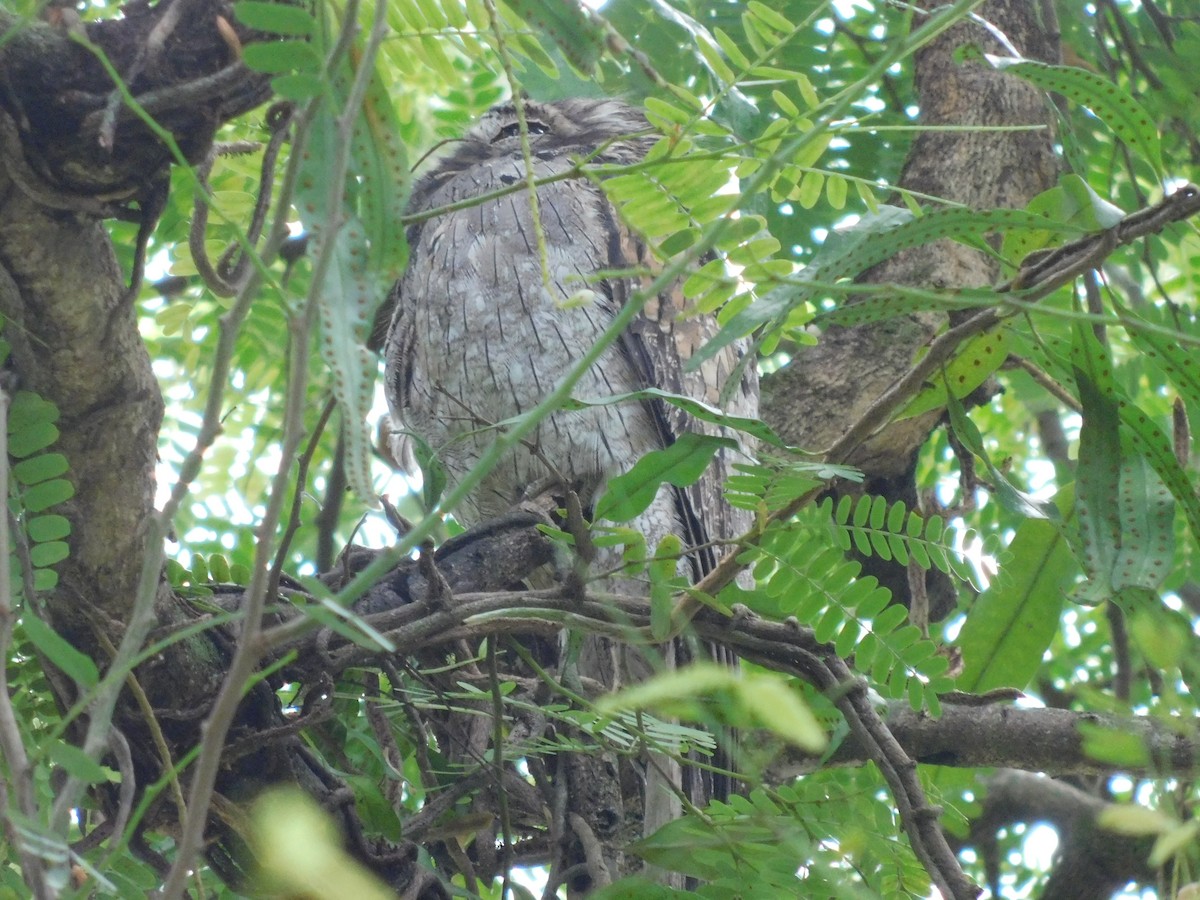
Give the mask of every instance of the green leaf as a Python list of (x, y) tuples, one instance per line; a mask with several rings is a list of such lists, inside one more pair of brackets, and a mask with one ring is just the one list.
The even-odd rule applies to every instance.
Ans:
[(23, 485), (32, 485), (65, 474), (69, 467), (66, 457), (59, 453), (48, 453), (25, 459), (12, 467), (12, 473), (17, 482)]
[(1118, 407), (1112, 380), (1111, 359), (1092, 333), (1090, 325), (1078, 325), (1075, 329), (1075, 343), (1072, 349), (1075, 376), (1082, 408), (1083, 423), (1080, 432), (1077, 471), (1077, 494), (1076, 501), (1083, 564), (1089, 583), (1079, 597), (1089, 602), (1098, 602), (1111, 596), (1114, 565), (1121, 541), (1121, 524), (1116, 492), (1122, 462)]
[(59, 417), (59, 413), (55, 405), (45, 400), (39, 395), (30, 391), (22, 390), (13, 395), (9, 412), (9, 428), (10, 434), (16, 433), (33, 424), (45, 422), (56, 422)]
[(69, 535), (71, 531), (70, 522), (64, 516), (53, 514), (32, 517), (25, 523), (26, 531), (30, 539), (35, 542), (41, 542), (61, 539)]
[(1152, 762), (1146, 743), (1140, 735), (1126, 731), (1081, 721), (1078, 726), (1082, 737), (1082, 749), (1085, 756), (1097, 762), (1109, 764), (1125, 769), (1138, 769), (1148, 767)]
[(59, 436), (59, 429), (51, 422), (45, 421), (31, 423), (18, 429), (10, 425), (10, 431), (8, 443), (9, 454), (15, 458), (22, 459), (47, 448), (56, 442)]
[[(339, 157), (340, 132), (335, 116), (343, 115), (354, 73), (349, 61), (337, 71), (330, 87), (333, 101), (322, 105), (311, 126), (296, 189), (297, 210), (311, 236), (310, 255), (328, 260), (318, 298), (320, 353), (330, 370), (341, 417), (346, 450), (344, 463), (348, 482), (361, 499), (373, 507), (377, 502), (371, 476), (372, 442), (366, 420), (374, 397), (376, 358), (366, 345), (375, 309), (400, 270), (406, 253), (400, 217), (408, 179), (406, 158), (396, 115), (378, 73), (372, 71), (361, 109), (357, 111), (349, 147), (348, 196), (340, 200), (341, 210), (329, 209), (329, 171)], [(333, 219), (344, 223), (334, 235), (324, 226)]]
[[(1112, 397), (1108, 402), (1116, 404), (1120, 421), (1120, 439), (1124, 442), (1123, 453), (1143, 455), (1184, 513), (1193, 536), (1200, 539), (1200, 500), (1188, 474), (1176, 459), (1172, 441), (1154, 421), (1126, 396), (1118, 391), (1112, 381), (1111, 366), (1102, 359), (1096, 372), (1109, 386)], [(1052, 338), (1045, 347), (1041, 343), (1024, 342), (1020, 350), (1044, 368), (1061, 383), (1072, 380), (1079, 368), (1089, 372), (1091, 366), (1086, 357), (1086, 345), (1079, 347), (1080, 341), (1096, 342), (1094, 337), (1076, 336), (1075, 345), (1070, 351), (1071, 361), (1067, 361), (1060, 347), (1066, 343)], [(1098, 586), (1090, 589), (1106, 595)]]
[(1182, 508), (1194, 537), (1200, 540), (1200, 499), (1188, 475), (1176, 459), (1171, 441), (1146, 413), (1126, 398), (1120, 397), (1118, 407), (1124, 436), (1128, 441), (1131, 451), (1141, 455), (1170, 492), (1175, 502)]
[(48, 758), (71, 775), (87, 783), (101, 783), (109, 780), (107, 770), (91, 758), (80, 748), (62, 741), (52, 741), (46, 748)]
[(768, 27), (786, 36), (797, 28), (785, 16), (758, 0), (748, 0), (747, 9), (752, 16)]
[(610, 480), (605, 491), (595, 505), (595, 518), (620, 522), (632, 520), (650, 507), (663, 483), (685, 488), (699, 479), (718, 450), (722, 448), (736, 448), (736, 442), (730, 439), (688, 432), (682, 435), (668, 448), (647, 453), (626, 473)]
[(53, 479), (33, 486), (23, 493), (22, 504), (27, 511), (33, 513), (41, 512), (60, 503), (64, 502), (74, 496), (75, 490), (72, 483), (64, 479)]
[(1115, 307), (1130, 338), (1143, 356), (1151, 360), (1166, 373), (1177, 390), (1194, 406), (1200, 406), (1200, 362), (1190, 344), (1184, 344), (1143, 327), (1147, 322), (1116, 302)]
[[(409, 161), (406, 146), (402, 138), (404, 131), (382, 71), (378, 65), (373, 70), (364, 95), (362, 110), (355, 120), (351, 143), (351, 168), (358, 180), (359, 216), (367, 237), (367, 270), (375, 282), (386, 289), (401, 275), (407, 258), (407, 243), (403, 221), (410, 185)], [(375, 303), (367, 304), (372, 311)]]
[(647, 680), (603, 697), (597, 702), (597, 710), (601, 715), (610, 716), (622, 711), (635, 710), (653, 710), (669, 713), (681, 704), (699, 697), (703, 697), (722, 689), (735, 688), (739, 675), (735, 671), (710, 663), (696, 663), (682, 668), (663, 671)]
[(1079, 175), (1070, 174), (1063, 176), (1058, 185), (1036, 196), (1026, 206), (1027, 211), (1043, 216), (1053, 224), (1041, 232), (1027, 229), (1010, 231), (1005, 235), (1001, 256), (1016, 266), (1032, 251), (1060, 244), (1063, 236), (1058, 223), (1080, 228), (1088, 232), (1108, 230), (1119, 224), (1125, 216), (1123, 210), (1103, 199)]
[(952, 429), (964, 447), (983, 460), (992, 480), (993, 494), (1004, 508), (1024, 517), (1056, 519), (1060, 518), (1058, 510), (1053, 503), (1041, 501), (1018, 489), (992, 462), (984, 444), (983, 437), (952, 391), (948, 396), (944, 395)]
[(337, 602), (323, 583), (313, 578), (303, 578), (302, 582), (315, 598), (317, 602), (295, 603), (301, 613), (365, 649), (394, 652), (395, 648), (393, 642), (352, 611)]
[[(695, 877), (713, 880), (723, 875), (723, 867), (713, 861), (712, 849), (718, 838), (723, 844), (729, 839), (698, 816), (685, 816), (667, 823), (648, 837), (632, 844), (630, 849), (649, 862), (663, 868), (687, 873)], [(644, 880), (629, 879), (628, 884), (633, 893), (616, 893), (616, 889), (622, 882), (611, 885), (601, 895), (607, 900), (622, 898), (626, 900), (640, 900), (644, 897), (655, 898), (679, 898), (679, 892), (671, 890), (669, 894), (657, 892), (659, 887)]]
[(191, 563), (190, 579), (191, 583), (196, 585), (203, 584), (210, 582), (209, 572), (206, 558), (201, 554), (197, 553), (193, 555)]
[(405, 437), (414, 458), (422, 474), (422, 496), (424, 507), (431, 510), (436, 507), (444, 492), (448, 482), (445, 468), (427, 442), (415, 434), (407, 433)]
[(385, 900), (396, 897), (378, 878), (344, 850), (338, 828), (326, 812), (310, 797), (298, 789), (276, 788), (265, 793), (256, 800), (251, 815), (257, 858), (271, 883), (288, 894), (313, 896), (314, 885), (320, 885), (320, 898), (354, 898), (358, 900)]
[(1156, 841), (1147, 860), (1148, 865), (1156, 869), (1163, 867), (1174, 857), (1184, 855), (1185, 851), (1191, 849), (1200, 835), (1200, 822), (1195, 819), (1190, 819), (1185, 822), (1179, 823), (1174, 827), (1160, 835)]
[(375, 356), (364, 346), (368, 319), (367, 310), (373, 309), (375, 298), (370, 279), (362, 268), (360, 247), (366, 242), (362, 227), (352, 221), (341, 229), (336, 237), (332, 263), (329, 267), (319, 307), (322, 338), (320, 345), (322, 355), (332, 371), (335, 395), (338, 399), (346, 445), (346, 467), (348, 480), (361, 499), (373, 505), (375, 495), (370, 471), (371, 443), (365, 422), (371, 406), (376, 369)]
[(69, 546), (66, 542), (58, 541), (51, 541), (34, 545), (30, 551), (30, 558), (33, 565), (39, 568), (45, 568), (63, 560), (69, 555)]
[(1153, 120), (1138, 102), (1106, 77), (1076, 67), (1051, 65), (1029, 60), (995, 56), (984, 54), (984, 58), (995, 68), (1017, 76), (1045, 90), (1058, 93), (1090, 109), (1113, 130), (1116, 135), (1150, 165), (1156, 175), (1162, 172), (1162, 157), (1158, 132)]
[(844, 208), (847, 195), (847, 183), (844, 178), (834, 175), (828, 175), (826, 183), (826, 196), (830, 206), (836, 210), (840, 210)]
[(789, 199), (794, 199), (802, 209), (809, 210), (814, 208), (819, 201), (824, 187), (825, 177), (823, 173), (815, 170), (805, 172), (795, 191), (789, 194)]
[[(1043, 655), (1057, 632), (1066, 588), (1077, 569), (1076, 561), (1062, 532), (1067, 523), (1058, 524), (1043, 518), (1025, 520), (1017, 529), (995, 579), (989, 587), (972, 602), (957, 642), (965, 667), (956, 682), (961, 690), (978, 693), (1000, 687), (1026, 687), (1041, 664)], [(1073, 492), (1069, 485), (1060, 491), (1054, 502), (1064, 516), (1072, 510)]]
[(1099, 811), (1096, 817), (1096, 824), (1104, 830), (1126, 835), (1156, 835), (1166, 833), (1180, 824), (1178, 820), (1155, 810), (1135, 804), (1112, 804)]
[(303, 102), (320, 95), (324, 92), (326, 87), (324, 79), (315, 74), (299, 73), (290, 73), (277, 76), (271, 79), (271, 85), (274, 92), (281, 98), (298, 102)]
[(230, 583), (232, 579), (228, 561), (222, 554), (212, 554), (208, 560), (209, 573), (213, 582), (218, 583)]
[(678, 535), (668, 534), (661, 539), (655, 551), (655, 557), (647, 564), (647, 570), (650, 580), (651, 631), (656, 640), (665, 640), (671, 629), (671, 613), (676, 590), (685, 586), (686, 582), (676, 576), (683, 549), (682, 541)]
[(300, 41), (281, 41), (268, 43), (257, 43), (246, 46), (243, 51), (243, 59), (246, 65), (253, 70), (267, 74), (301, 73), (316, 74), (321, 70), (321, 59), (311, 44)]
[(1177, 618), (1159, 605), (1136, 612), (1128, 617), (1129, 631), (1138, 650), (1155, 670), (1164, 671), (1181, 665), (1187, 658), (1190, 651), (1191, 637), (1191, 627), (1183, 617)]
[(717, 47), (712, 43), (706, 40), (698, 40), (695, 47), (718, 80), (726, 84), (732, 84), (737, 78), (736, 74), (721, 57)]
[(1169, 573), (1174, 556), (1175, 540), (1174, 522), (1176, 505), (1172, 496), (1143, 455), (1133, 454), (1122, 457), (1117, 499), (1121, 525), (1121, 542), (1113, 563), (1112, 584), (1115, 592), (1128, 588), (1141, 588), (1157, 592)]
[(260, 2), (260, 0), (241, 0), (234, 5), (234, 12), (237, 19), (250, 28), (282, 35), (299, 36), (310, 36), (316, 33), (317, 22), (308, 10), (300, 6), (295, 6), (278, 3)]
[(639, 390), (598, 399), (580, 399), (572, 398), (563, 405), (563, 410), (573, 410), (619, 404), (634, 401), (651, 401), (660, 400), (684, 411), (701, 421), (747, 434), (766, 444), (782, 449), (788, 446), (769, 426), (759, 420), (727, 414), (718, 409), (691, 397), (656, 388), (647, 388)]
[(963, 342), (953, 357), (943, 368), (943, 376), (921, 390), (898, 415), (899, 419), (913, 417), (946, 406), (948, 394), (960, 400), (966, 397), (995, 372), (1008, 357), (1011, 342), (1009, 329), (1001, 325), (974, 336)]
[(808, 706), (781, 676), (771, 673), (756, 673), (743, 676), (739, 688), (738, 695), (743, 708), (752, 714), (757, 722), (777, 735), (811, 753), (819, 753), (825, 749), (827, 742), (826, 732)]
[(92, 659), (82, 653), (33, 614), (27, 612), (21, 619), (23, 629), (32, 644), (54, 665), (79, 684), (86, 688), (94, 687), (98, 683), (99, 675), (96, 665)]
[(548, 35), (570, 63), (582, 73), (589, 74), (593, 71), (604, 49), (604, 34), (602, 29), (580, 4), (558, 0), (511, 0), (508, 4), (519, 16)]

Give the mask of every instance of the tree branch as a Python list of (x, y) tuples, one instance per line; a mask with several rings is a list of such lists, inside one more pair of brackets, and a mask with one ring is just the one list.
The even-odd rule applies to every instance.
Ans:
[[(450, 598), (431, 590), (416, 561), (406, 561), (365, 596), (354, 609), (364, 622), (391, 639), (398, 658), (470, 637), (555, 632), (566, 622), (594, 633), (650, 644), (648, 602), (633, 597), (589, 594), (582, 599), (563, 590), (499, 590), (551, 559), (553, 544), (535, 528), (540, 518), (532, 513), (514, 513), (469, 530), (438, 549), (436, 566), (454, 592)], [(1134, 776), (1186, 775), (1200, 768), (1200, 737), (1160, 718), (1012, 707), (1012, 691), (997, 696), (955, 695), (944, 697), (942, 713), (937, 719), (898, 700), (889, 704), (882, 719), (904, 752), (919, 764), (964, 767), (1008, 767), (1059, 775), (1106, 775), (1120, 772)], [(795, 673), (824, 689), (830, 687), (821, 660), (831, 649), (816, 642), (810, 629), (764, 619), (740, 607), (732, 619), (704, 609), (691, 623), (697, 637), (719, 643), (771, 670)], [(320, 671), (334, 677), (344, 669), (369, 663), (379, 652), (355, 645), (325, 629), (316, 630), (294, 613), (274, 628), (274, 634), (287, 640), (276, 643), (275, 654), (296, 652), (299, 656), (288, 668), (307, 678)], [(1113, 763), (1086, 755), (1080, 725), (1140, 736), (1146, 751), (1145, 762)], [(763, 774), (768, 783), (781, 784), (820, 767), (820, 759), (788, 749)], [(858, 737), (851, 734), (826, 762), (833, 765), (858, 765), (874, 757)], [(360, 550), (346, 558), (345, 568), (326, 577), (333, 585), (349, 578), (379, 552)], [(510, 565), (498, 571), (491, 560), (506, 560)]]
[[(898, 741), (915, 760), (923, 764), (959, 767), (1006, 767), (1054, 775), (1101, 776), (1118, 773), (1145, 777), (1186, 776), (1200, 768), (1200, 737), (1167, 721), (1153, 717), (1087, 713), (1051, 708), (1019, 708), (1003, 703), (969, 705), (962, 702), (944, 702), (942, 714), (935, 719), (922, 711), (915, 711), (904, 701), (889, 703), (885, 720)], [(1115, 763), (1091, 758), (1085, 753), (1080, 725), (1140, 737), (1147, 754), (1144, 763)], [(789, 751), (770, 766), (764, 777), (772, 783), (780, 783), (818, 768), (818, 759)], [(828, 759), (830, 765), (859, 765), (869, 758), (864, 748), (851, 736)]]
[(971, 840), (980, 850), (985, 859), (991, 856), (989, 877), (995, 887), (1000, 870), (995, 855), (996, 832), (1015, 823), (1049, 823), (1058, 832), (1060, 840), (1055, 866), (1039, 897), (1043, 900), (1088, 900), (1108, 896), (1132, 880), (1144, 883), (1152, 883), (1155, 873), (1146, 862), (1154, 839), (1144, 836), (1132, 837), (1102, 830), (1097, 826), (1096, 817), (1111, 804), (1062, 781), (1029, 773), (1007, 769), (996, 773), (986, 781), (986, 795), (981, 816), (972, 823)]

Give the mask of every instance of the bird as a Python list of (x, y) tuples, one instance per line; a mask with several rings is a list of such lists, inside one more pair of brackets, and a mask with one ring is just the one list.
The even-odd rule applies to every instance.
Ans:
[[(389, 318), (384, 353), (392, 457), (411, 468), (421, 448), (434, 455), (452, 485), (476, 465), (495, 439), (495, 427), (535, 407), (575, 367), (629, 300), (661, 267), (648, 242), (625, 223), (595, 173), (584, 173), (580, 162), (608, 167), (637, 165), (658, 139), (642, 110), (620, 100), (577, 98), (546, 102), (517, 98), (489, 109), (413, 187), (409, 205), (409, 265), (382, 307)], [(491, 470), (453, 514), (466, 525), (505, 513), (539, 484), (554, 483), (578, 497), (586, 513), (607, 483), (648, 452), (669, 447), (688, 431), (742, 437), (694, 417), (675, 405), (653, 398), (555, 411)], [(691, 370), (687, 361), (720, 330), (715, 316), (691, 309), (678, 281), (649, 297), (630, 325), (573, 386), (573, 397), (594, 401), (652, 387), (685, 396), (744, 418), (757, 416), (758, 374), (746, 342), (735, 340)], [(744, 442), (720, 450), (700, 480), (686, 487), (662, 486), (649, 507), (630, 524), (643, 533), (651, 550), (670, 534), (682, 541), (679, 573), (693, 583), (712, 570), (725, 550), (719, 544), (747, 531), (753, 514), (728, 504), (721, 489), (734, 464), (753, 450)], [(620, 567), (620, 550), (609, 548), (590, 564), (598, 572)], [(621, 593), (647, 589), (637, 578), (609, 579)], [(523, 140), (527, 141), (536, 187), (536, 228)], [(617, 688), (622, 676), (609, 672), (603, 680)]]
[[(391, 314), (384, 351), (392, 456), (411, 469), (418, 440), (433, 451), (453, 484), (479, 461), (496, 435), (488, 427), (525, 412), (541, 402), (598, 338), (654, 265), (648, 246), (622, 222), (598, 183), (580, 175), (542, 184), (537, 193), (551, 284), (545, 284), (528, 193), (521, 188), (527, 181), (515, 101), (493, 106), (413, 189), (408, 214), (420, 214), (509, 189), (509, 193), (417, 222), (409, 231), (410, 262), (384, 306)], [(490, 473), (454, 514), (468, 524), (509, 511), (532, 486), (559, 475), (585, 501), (649, 450), (667, 448), (685, 431), (717, 432), (673, 405), (655, 399), (554, 413)], [(692, 314), (677, 283), (650, 299), (622, 336), (575, 385), (574, 396), (592, 401), (653, 386), (717, 406), (724, 392), (726, 413), (751, 418), (757, 414), (757, 368), (745, 363), (746, 343), (735, 340), (694, 371), (684, 371), (687, 360), (719, 330), (714, 316)], [(575, 171), (581, 158), (601, 165), (639, 162), (656, 140), (642, 111), (618, 100), (570, 99), (544, 103), (523, 101), (535, 179), (553, 179)], [(684, 489), (667, 487), (636, 523), (652, 547), (668, 533), (683, 538), (689, 578), (695, 581), (711, 570), (721, 551), (710, 542), (743, 533), (751, 518), (723, 500), (723, 482), (737, 453), (721, 452), (699, 483)], [(585, 303), (564, 302), (583, 292)]]

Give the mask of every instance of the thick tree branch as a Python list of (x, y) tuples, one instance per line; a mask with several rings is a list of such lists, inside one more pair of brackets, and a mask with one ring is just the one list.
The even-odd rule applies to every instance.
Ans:
[[(890, 703), (884, 720), (900, 743), (918, 763), (959, 767), (1004, 767), (1056, 775), (1109, 775), (1117, 773), (1146, 777), (1189, 776), (1200, 769), (1200, 734), (1159, 718), (1089, 713), (1049, 708), (1018, 708), (1005, 703), (968, 703), (964, 699), (944, 702), (941, 716), (934, 718), (901, 702)], [(1140, 737), (1146, 752), (1146, 762), (1121, 764), (1092, 759), (1085, 753), (1081, 725)], [(777, 784), (817, 768), (817, 760), (792, 752), (773, 762), (765, 778)], [(870, 757), (852, 736), (837, 749), (828, 762), (833, 765), (858, 765)]]
[[(901, 187), (973, 208), (1020, 207), (1054, 183), (1057, 167), (1044, 94), (986, 65), (954, 61), (956, 49), (966, 43), (988, 44), (994, 39), (974, 24), (963, 23), (917, 54), (916, 75), (924, 125), (935, 127), (921, 134), (912, 148), (900, 180)], [(826, 328), (817, 346), (801, 348), (788, 366), (763, 382), (763, 418), (791, 443), (817, 452), (843, 442), (847, 422), (858, 421), (910, 369), (915, 355), (945, 325), (945, 315), (926, 313), (855, 327)], [(894, 283), (929, 287), (984, 287), (997, 283), (998, 264), (981, 253), (954, 242), (942, 241), (901, 253), (865, 274), (863, 281), (878, 284)], [(836, 459), (861, 467), (868, 477), (892, 478), (906, 472), (913, 453), (922, 445), (938, 418), (937, 412), (896, 422), (856, 440)], [(1025, 3), (987, 3), (979, 11), (1031, 59), (1054, 59), (1058, 52)], [(994, 132), (989, 126), (1040, 125), (1042, 129)], [(943, 125), (979, 127), (979, 131), (937, 131)]]
[(70, 557), (59, 566), (60, 585), (49, 604), (54, 621), (74, 640), (89, 630), (84, 619), (92, 609), (106, 623), (123, 622), (135, 592), (144, 543), (144, 524), (152, 508), (157, 435), (164, 407), (132, 309), (121, 303), (124, 285), (107, 235), (99, 223), (78, 220), (39, 206), (8, 180), (0, 184), (0, 261), (5, 277), (0, 280), (0, 309), (6, 321), (4, 336), (12, 344), (14, 365), (22, 385), (58, 406), (60, 435), (55, 449), (67, 456), (75, 495), (62, 511), (72, 522)]
[[(460, 639), (510, 633), (554, 633), (566, 622), (594, 633), (648, 643), (649, 606), (639, 598), (591, 595), (581, 599), (563, 590), (503, 590), (551, 558), (554, 544), (534, 527), (541, 517), (532, 513), (515, 513), (473, 528), (437, 549), (437, 568), (454, 592), (450, 597), (432, 590), (422, 567), (412, 560), (402, 564), (358, 602), (354, 611), (393, 642), (395, 656), (427, 653)], [(1159, 718), (1012, 707), (1008, 701), (957, 695), (944, 698), (942, 713), (937, 719), (900, 701), (889, 704), (882, 718), (901, 748), (917, 763), (961, 767), (1008, 767), (1059, 775), (1105, 775), (1119, 772), (1135, 776), (1189, 775), (1200, 768), (1200, 736)], [(830, 649), (816, 642), (810, 629), (763, 619), (742, 608), (731, 620), (706, 609), (691, 623), (698, 637), (721, 643), (740, 655), (775, 671), (794, 672), (824, 690), (832, 685), (823, 662)], [(275, 635), (288, 639), (276, 645), (276, 653), (296, 651), (298, 656), (288, 669), (307, 679), (369, 663), (379, 651), (357, 646), (325, 629), (316, 630), (294, 614), (279, 614)], [(1080, 725), (1140, 736), (1147, 753), (1145, 763), (1115, 764), (1086, 755)], [(781, 784), (817, 768), (819, 759), (786, 750), (763, 774), (768, 783)], [(832, 754), (830, 765), (858, 765), (874, 757), (853, 734)], [(378, 551), (359, 550), (346, 556), (342, 567), (326, 577), (335, 588), (374, 558)]]
[[(72, 28), (57, 27), (0, 10), (0, 31), (8, 39), (0, 48), (0, 71), (4, 72), (0, 101), (17, 123), (28, 161), (46, 183), (61, 193), (120, 202), (141, 196), (149, 184), (175, 160), (173, 148), (166, 146), (125, 104), (102, 60), (113, 68), (140, 107), (149, 108), (159, 126), (173, 136), (187, 161), (202, 160), (219, 125), (263, 103), (269, 96), (269, 79), (242, 66), (216, 23), (219, 16), (234, 26), (242, 44), (265, 37), (238, 25), (230, 4), (218, 0), (198, 0), (186, 16), (179, 16), (182, 3), (127, 4), (122, 17), (81, 24), (84, 41), (78, 40)], [(164, 29), (172, 15), (178, 20)]]
[(995, 836), (1000, 829), (1016, 823), (1047, 823), (1054, 827), (1060, 838), (1056, 864), (1040, 895), (1041, 900), (1089, 900), (1109, 896), (1130, 881), (1151, 883), (1156, 873), (1146, 864), (1153, 838), (1128, 836), (1102, 830), (1095, 819), (1109, 804), (1103, 800), (1061, 781), (1025, 772), (1008, 769), (998, 772), (987, 780), (987, 791), (982, 815), (972, 824), (971, 840), (989, 861), (989, 876), (995, 886), (1000, 871), (995, 856)]

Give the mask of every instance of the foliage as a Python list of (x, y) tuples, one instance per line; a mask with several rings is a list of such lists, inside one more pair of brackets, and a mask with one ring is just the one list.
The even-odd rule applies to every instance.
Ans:
[[(173, 485), (198, 437), (206, 404), (221, 390), (221, 431), (178, 512), (167, 576), (179, 596), (205, 604), (217, 585), (249, 585), (264, 552), (298, 575), (332, 569), (335, 546), (396, 543), (378, 494), (416, 524), (402, 551), (446, 530), (443, 514), (372, 449), (378, 365), (366, 348), (374, 310), (405, 263), (404, 202), (429, 153), (504, 96), (622, 95), (641, 104), (661, 137), (643, 163), (623, 168), (581, 164), (663, 263), (686, 265), (683, 290), (699, 311), (717, 311), (723, 330), (695, 361), (750, 335), (768, 371), (785, 365), (825, 328), (877, 324), (919, 313), (997, 311), (993, 327), (970, 338), (892, 411), (897, 419), (946, 412), (917, 469), (926, 512), (873, 493), (830, 496), (860, 473), (799, 454), (763, 423), (740, 421), (660, 390), (563, 404), (637, 403), (651, 396), (758, 440), (761, 462), (740, 467), (727, 486), (729, 499), (759, 519), (738, 550), (756, 585), (728, 585), (710, 604), (809, 629), (879, 695), (936, 717), (948, 692), (1017, 688), (1046, 705), (1194, 720), (1200, 500), (1186, 423), (1200, 415), (1196, 314), (1200, 252), (1193, 227), (1174, 224), (1108, 256), (1103, 268), (1036, 297), (1020, 278), (1026, 260), (1109, 228), (1161, 197), (1200, 155), (1195, 57), (1200, 24), (1172, 3), (1060, 5), (1072, 66), (988, 56), (981, 61), (1058, 95), (1064, 178), (1025, 210), (966, 208), (897, 187), (914, 132), (912, 55), (974, 6), (962, 1), (920, 18), (897, 3), (610, 1), (596, 13), (554, 0), (429, 0), (373, 5), (236, 3), (239, 21), (277, 37), (246, 48), (245, 57), (298, 112), (291, 164), (264, 165), (272, 114), (254, 114), (224, 128), (222, 151), (203, 178), (179, 168), (150, 246), (152, 282), (138, 304), (142, 331), (169, 407), (160, 443), (162, 484)], [(876, 768), (822, 769), (779, 786), (764, 781), (770, 753), (788, 741), (819, 752), (818, 718), (839, 744), (847, 731), (832, 693), (748, 665), (745, 679), (701, 669), (653, 680), (598, 706), (564, 683), (538, 706), (511, 681), (476, 677), (510, 647), (487, 643), (469, 658), (431, 657), (343, 672), (325, 689), (331, 714), (305, 732), (306, 747), (344, 775), (369, 835), (395, 841), (441, 791), (463, 789), (436, 825), (464, 845), (481, 828), (467, 786), (492, 759), (463, 761), (419, 731), (420, 716), (480, 716), (502, 706), (504, 728), (533, 713), (562, 724), (554, 739), (522, 747), (524, 765), (537, 766), (563, 749), (628, 756), (645, 749), (712, 760), (720, 726), (761, 727), (765, 746), (747, 754), (747, 792), (677, 819), (633, 848), (651, 863), (707, 881), (701, 896), (928, 896), (931, 882), (904, 834), (886, 780)], [(121, 780), (68, 742), (40, 658), (88, 690), (101, 670), (40, 621), (28, 592), (52, 591), (68, 548), (68, 520), (54, 510), (73, 493), (51, 406), (25, 389), (13, 395), (8, 421), (10, 519), (16, 532), (11, 595), (25, 606), (8, 651), (9, 686), (45, 806), (56, 766), (96, 784)], [(271, 216), (306, 242), (306, 255), (267, 268), (230, 346), (228, 379), (213, 365), (234, 303), (196, 277), (217, 259), (258, 251), (248, 225), (260, 192), (275, 198)], [(1010, 290), (874, 287), (854, 279), (896, 254), (950, 240), (990, 254)], [(1112, 787), (1158, 812), (1113, 814), (1112, 829), (1157, 836), (1153, 866), (1200, 864), (1191, 782), (1125, 778)], [(614, 524), (632, 520), (662, 485), (694, 482), (722, 439), (697, 437), (647, 457), (611, 483), (595, 514)], [(946, 622), (920, 622), (862, 567), (867, 559), (946, 574), (962, 599)], [(288, 849), (336, 844), (307, 807), (258, 808), (274, 878), (296, 874)], [(71, 855), (109, 895), (151, 889), (157, 877), (126, 853)], [(389, 647), (386, 638), (309, 580), (310, 618), (367, 647)], [(927, 778), (959, 828), (979, 810), (977, 781)], [(1088, 752), (1141, 772), (1149, 751), (1091, 732)], [(328, 897), (366, 878), (334, 851), (303, 862), (339, 869)], [(1010, 835), (1010, 883), (1043, 880)], [(677, 586), (666, 573), (651, 628), (663, 638)], [(666, 890), (630, 878), (599, 891), (600, 897), (651, 896)], [(132, 267), (132, 226), (109, 222), (122, 265)], [(303, 706), (313, 686), (290, 682), (277, 689), (284, 707)], [(0, 890), (20, 891), (15, 850), (6, 848)], [(1004, 390), (967, 414), (968, 397), (991, 378)], [(465, 884), (466, 895), (499, 896), (501, 882)], [(1177, 7), (1176, 31), (1165, 31), (1153, 12)], [(289, 512), (263, 533), (269, 502)], [(208, 229), (193, 233), (194, 208), (207, 209)], [(644, 545), (628, 553), (632, 567), (647, 565)], [(21, 821), (27, 843), (46, 829)], [(43, 851), (67, 858), (61, 839)]]

